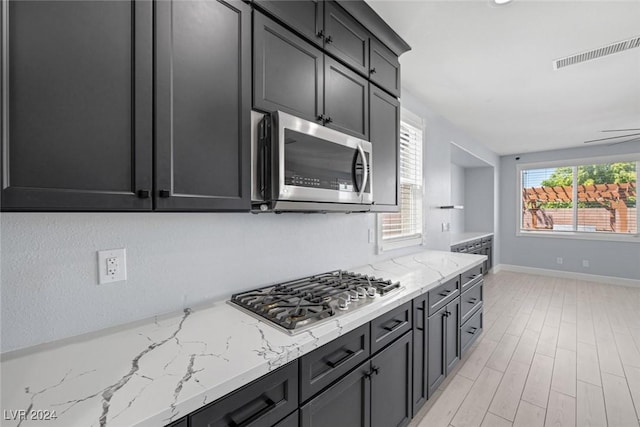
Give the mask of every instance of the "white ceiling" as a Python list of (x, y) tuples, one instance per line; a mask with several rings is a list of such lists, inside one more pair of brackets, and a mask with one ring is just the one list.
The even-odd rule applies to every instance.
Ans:
[(640, 35), (640, 0), (612, 1), (515, 0), (505, 6), (494, 6), (490, 0), (449, 0), (439, 1), (367, 0), (374, 10), (386, 21), (413, 47), (401, 57), (403, 87), (438, 113), (498, 154), (512, 154), (586, 145), (583, 141), (622, 134), (600, 132), (606, 129), (640, 128), (640, 47), (554, 71), (552, 64), (553, 60), (599, 47)]

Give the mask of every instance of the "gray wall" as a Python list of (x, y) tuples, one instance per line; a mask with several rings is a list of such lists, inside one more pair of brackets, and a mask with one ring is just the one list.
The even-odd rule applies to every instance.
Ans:
[(465, 168), (464, 183), (465, 188), (464, 199), (464, 213), (465, 232), (490, 232), (494, 231), (495, 194), (493, 190), (494, 188), (494, 167), (480, 167), (476, 168)]
[[(517, 189), (517, 176), (515, 155), (500, 157), (500, 173), (502, 177), (500, 181), (500, 246), (501, 250), (500, 263), (514, 265), (633, 279), (640, 279), (640, 242), (632, 243), (581, 239), (516, 236), (516, 231), (519, 215), (519, 193)], [(566, 160), (631, 153), (640, 153), (640, 142), (634, 143), (529, 153), (520, 155), (519, 163), (530, 163), (560, 160)], [(585, 258), (591, 263), (589, 268), (582, 267), (582, 262)], [(562, 266), (556, 263), (557, 256), (564, 258)]]
[[(466, 169), (458, 165), (451, 163), (451, 205), (465, 205), (465, 181)], [(465, 231), (465, 210), (451, 210), (451, 233), (461, 233)]]
[[(73, 336), (181, 309), (210, 299), (225, 299), (232, 293), (271, 283), (338, 268), (349, 268), (423, 249), (418, 247), (376, 255), (374, 244), (368, 242), (369, 230), (375, 231), (375, 214), (236, 214), (150, 213), (3, 213), (0, 217), (1, 246), (2, 352)], [(449, 235), (434, 226), (450, 213), (432, 207), (449, 203), (450, 193), (449, 144), (452, 140), (498, 162), (498, 157), (469, 138), (465, 134), (412, 99), (407, 106), (426, 120), (425, 172), (426, 192), (425, 203), (426, 247), (449, 250)], [(96, 250), (126, 247), (128, 282), (97, 286)], [(412, 98), (405, 92), (403, 100)]]
[[(410, 92), (403, 88), (402, 96), (403, 106), (424, 119), (425, 127), (425, 159), (424, 168), (425, 172), (426, 228), (427, 237), (426, 246), (433, 249), (450, 250), (450, 233), (442, 233), (441, 228), (441, 222), (452, 222), (452, 210), (439, 209), (438, 206), (451, 205), (451, 142), (468, 151), (488, 164), (495, 167), (494, 172), (494, 194), (498, 193), (499, 172), (498, 167), (500, 161), (499, 157), (485, 146), (469, 136), (446, 119), (440, 116), (413, 96)], [(498, 214), (493, 217), (494, 225), (493, 230), (498, 230)], [(500, 247), (496, 245), (494, 259), (499, 259)], [(494, 199), (494, 211), (498, 212), (497, 204), (498, 198)]]

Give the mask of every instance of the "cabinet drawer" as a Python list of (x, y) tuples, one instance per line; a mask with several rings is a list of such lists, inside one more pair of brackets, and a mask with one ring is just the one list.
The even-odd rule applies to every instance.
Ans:
[(347, 372), (368, 358), (370, 354), (370, 344), (369, 325), (368, 323), (340, 337), (300, 358), (300, 402), (304, 402), (339, 378)]
[(412, 329), (412, 305), (411, 301), (386, 313), (370, 322), (371, 332), (371, 354), (380, 350), (408, 331)]
[(461, 274), (461, 292), (463, 293), (475, 285), (478, 281), (482, 279), (483, 275), (483, 268), (484, 264), (481, 264), (468, 270)]
[(271, 427), (296, 409), (298, 405), (298, 362), (294, 361), (279, 369), (266, 375), (244, 387), (190, 415), (190, 425), (196, 427), (200, 426), (215, 427), (249, 426), (254, 427)]
[(400, 64), (396, 55), (388, 48), (374, 38), (370, 38), (370, 67), (369, 74), (371, 81), (375, 83), (396, 97), (400, 97)]
[(462, 294), (461, 299), (461, 323), (464, 324), (471, 316), (478, 307), (482, 305), (483, 299), (483, 279), (475, 283), (472, 287)]
[(442, 284), (428, 292), (429, 308), (428, 316), (432, 315), (454, 298), (459, 295), (460, 276), (457, 276), (452, 279)]
[(478, 337), (481, 334), (483, 325), (483, 311), (481, 307), (460, 329), (461, 335), (461, 350), (462, 356), (466, 351), (473, 343)]

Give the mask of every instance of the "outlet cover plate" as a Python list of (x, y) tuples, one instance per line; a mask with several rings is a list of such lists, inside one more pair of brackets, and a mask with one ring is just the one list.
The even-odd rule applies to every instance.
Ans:
[(123, 248), (99, 251), (98, 252), (98, 284), (105, 284), (124, 281), (127, 281), (126, 262), (126, 249)]

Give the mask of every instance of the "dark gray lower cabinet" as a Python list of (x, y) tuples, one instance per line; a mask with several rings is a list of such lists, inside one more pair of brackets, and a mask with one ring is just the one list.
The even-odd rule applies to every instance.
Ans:
[(3, 45), (2, 94), (2, 150), (4, 169), (2, 173), (2, 210), (87, 211), (151, 210), (153, 120), (152, 66), (153, 34), (152, 1), (2, 1), (2, 30)]
[(427, 365), (428, 393), (428, 397), (431, 397), (433, 393), (442, 382), (448, 373), (456, 366), (460, 359), (460, 342), (459, 337), (460, 315), (460, 299), (455, 299), (428, 318), (428, 361)]
[(427, 373), (428, 359), (428, 334), (427, 327), (428, 295), (424, 294), (414, 299), (413, 304), (413, 322), (414, 326), (413, 333), (413, 375), (412, 414), (414, 417), (426, 401), (428, 396), (428, 378)]
[(412, 342), (413, 337), (411, 330), (370, 360), (373, 375), (371, 375), (371, 427), (400, 427), (408, 425), (412, 417)]
[(356, 369), (303, 406), (300, 411), (300, 427), (370, 427), (371, 388), (370, 380), (371, 372), (370, 362), (368, 361), (355, 368)]
[(263, 427), (271, 427), (298, 408), (298, 364), (297, 360), (263, 377), (209, 405), (189, 415), (189, 427), (236, 427), (240, 426)]
[(400, 167), (399, 163), (400, 149), (399, 137), (400, 121), (400, 104), (398, 100), (373, 84), (370, 84), (369, 105), (370, 130), (369, 134), (374, 153), (372, 168), (375, 172), (372, 178), (372, 186), (374, 197), (374, 203), (371, 210), (377, 212), (392, 211), (399, 211), (399, 192), (400, 184), (399, 173)]
[(299, 427), (299, 412), (297, 409), (296, 411), (288, 416), (283, 420), (275, 425), (274, 427)]
[(250, 210), (250, 121), (251, 99), (251, 7), (240, 0), (213, 1), (162, 1), (155, 3), (156, 31), (156, 158), (155, 206), (157, 210), (224, 211)]

